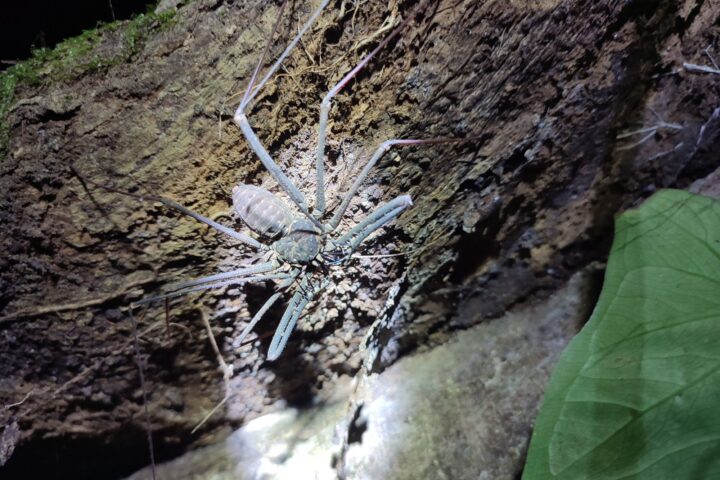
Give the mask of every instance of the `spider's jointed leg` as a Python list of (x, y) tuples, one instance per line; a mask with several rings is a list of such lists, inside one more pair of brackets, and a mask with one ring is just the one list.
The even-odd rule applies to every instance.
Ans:
[(283, 292), (276, 292), (268, 298), (268, 299), (256, 313), (252, 318), (247, 326), (243, 330), (237, 340), (236, 339), (238, 345), (242, 345), (242, 343), (247, 336), (252, 330), (255, 326), (262, 318), (267, 311), (281, 298)]
[(267, 246), (259, 242), (248, 235), (231, 229), (220, 224), (181, 205), (169, 199), (162, 197), (152, 197), (152, 198), (193, 218), (231, 237), (259, 250), (268, 250)]
[(277, 70), (305, 33), (312, 26), (329, 2), (329, 0), (323, 0), (286, 48), (260, 82), (253, 90), (253, 84), (257, 73), (260, 67), (271, 42), (280, 20), (281, 15), (287, 0), (285, 0), (279, 14), (278, 18), (266, 45), (266, 47), (258, 63), (239, 108), (244, 111), (247, 106)]
[[(259, 158), (264, 166), (305, 216), (312, 220), (319, 229), (323, 226), (313, 217), (309, 213), (304, 195), (281, 170), (271, 157), (251, 127), (246, 116), (245, 109), (254, 97), (279, 67), (282, 62), (298, 42), (306, 30), (310, 28), (330, 0), (324, 0), (321, 4), (313, 13), (303, 27), (293, 39), (265, 76), (253, 91), (253, 84), (259, 65), (263, 63), (264, 53), (261, 57), (247, 89), (245, 96), (234, 114), (234, 121), (240, 129), (253, 150)], [(277, 26), (277, 22), (273, 29), (273, 33)], [(267, 44), (272, 41), (272, 35)]]
[(393, 220), (403, 212), (409, 205), (407, 206), (401, 206), (389, 210), (377, 220), (367, 226), (362, 230), (358, 234), (350, 243), (350, 251), (352, 252), (356, 251), (360, 244), (365, 241), (366, 238), (375, 231)]
[(410, 196), (402, 195), (380, 206), (357, 225), (335, 240), (329, 234), (337, 229), (352, 200), (375, 165), (391, 147), (465, 141), (457, 139), (394, 139), (383, 142), (361, 170), (328, 223), (323, 222), (326, 206), (324, 178), (324, 159), (328, 122), (332, 99), (384, 48), (405, 28), (425, 2), (421, 2), (404, 18), (400, 24), (335, 85), (330, 89), (321, 102), (316, 157), (316, 197), (312, 215), (305, 196), (275, 162), (251, 126), (248, 119), (254, 99), (328, 4), (330, 0), (323, 0), (261, 80), (255, 85), (260, 70), (287, 3), (283, 0), (278, 18), (233, 118), (251, 148), (266, 169), (306, 218), (299, 217), (288, 209), (286, 204), (264, 189), (242, 184), (233, 188), (233, 203), (235, 212), (252, 231), (272, 241), (272, 246), (267, 246), (248, 236), (230, 229), (166, 199), (162, 202), (234, 238), (263, 251), (263, 263), (228, 272), (216, 274), (175, 284), (159, 296), (143, 299), (135, 304), (142, 304), (227, 285), (276, 280), (278, 288), (253, 316), (238, 337), (240, 344), (284, 292), (292, 288), (294, 291), (269, 346), (266, 360), (273, 361), (281, 355), (298, 320), (308, 305), (330, 282), (327, 266), (344, 264), (367, 237), (396, 218), (413, 203)]
[(284, 280), (289, 278), (290, 274), (283, 272), (281, 273), (272, 273), (261, 275), (239, 277), (213, 283), (208, 283), (192, 287), (186, 288), (152, 297), (143, 298), (132, 305), (141, 305), (151, 303), (158, 300), (186, 295), (195, 292), (205, 290), (218, 288), (230, 285), (236, 285), (248, 283), (260, 282), (270, 280)]
[(324, 155), (326, 140), (327, 123), (331, 106), (331, 100), (371, 61), (373, 57), (389, 43), (393, 38), (399, 34), (414, 16), (418, 9), (422, 5), (422, 1), (406, 17), (380, 44), (367, 55), (347, 74), (335, 85), (331, 88), (321, 102), (320, 112), (318, 142), (316, 156), (316, 195), (315, 214), (318, 219), (324, 213), (325, 209), (324, 174)]
[(340, 237), (335, 243), (351, 253), (355, 251), (360, 244), (372, 233), (376, 230), (382, 227), (394, 219), (403, 211), (412, 205), (412, 201), (409, 195), (404, 195), (382, 205), (357, 225), (345, 234)]
[(299, 287), (292, 297), (275, 332), (268, 350), (267, 358), (270, 362), (276, 360), (282, 353), (293, 330), (298, 319), (308, 304), (315, 296), (320, 291), (328, 285), (330, 279), (326, 279), (314, 286), (309, 281), (307, 276), (301, 282)]
[(266, 262), (247, 267), (203, 277), (187, 281), (175, 283), (168, 286), (168, 290), (178, 290), (202, 284), (239, 277), (248, 276), (254, 274), (271, 272), (279, 267), (274, 262)]
[(279, 291), (273, 294), (256, 313), (248, 324), (243, 330), (237, 340), (237, 344), (241, 344), (246, 337), (252, 330), (257, 323), (261, 320), (264, 315), (281, 296), (286, 288), (292, 284), (299, 274), (299, 270), (294, 270), (287, 279), (286, 279), (278, 285)]
[(393, 146), (407, 146), (429, 144), (452, 143), (463, 141), (466, 139), (458, 139), (438, 138), (436, 139), (393, 139), (385, 141), (378, 147), (368, 162), (357, 177), (350, 189), (345, 195), (341, 204), (337, 209), (330, 222), (330, 229), (334, 230), (339, 224), (351, 201), (367, 177), (370, 171), (381, 157)]

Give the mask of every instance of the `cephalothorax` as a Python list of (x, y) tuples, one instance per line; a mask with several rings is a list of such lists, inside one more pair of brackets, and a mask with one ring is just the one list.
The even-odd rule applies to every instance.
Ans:
[[(409, 139), (396, 139), (382, 142), (364, 167), (330, 218), (326, 218), (324, 167), (325, 142), (328, 117), (332, 99), (413, 17), (414, 11), (386, 38), (354, 68), (329, 90), (321, 104), (315, 171), (316, 177), (315, 201), (311, 212), (304, 195), (279, 168), (255, 134), (246, 117), (246, 109), (291, 50), (318, 17), (329, 1), (324, 0), (258, 84), (254, 84), (263, 61), (262, 56), (253, 74), (246, 92), (234, 116), (234, 121), (243, 133), (251, 148), (297, 209), (295, 214), (280, 198), (259, 186), (240, 184), (232, 189), (233, 209), (237, 216), (254, 232), (271, 243), (267, 245), (248, 235), (231, 229), (186, 208), (169, 199), (158, 198), (164, 203), (263, 253), (263, 261), (231, 271), (171, 285), (164, 294), (137, 302), (143, 303), (225, 285), (272, 280), (277, 282), (277, 290), (255, 314), (240, 336), (240, 342), (286, 290), (293, 292), (287, 307), (276, 330), (268, 352), (268, 360), (274, 360), (281, 354), (298, 319), (307, 305), (329, 282), (327, 275), (314, 276), (313, 272), (346, 262), (368, 236), (394, 219), (412, 204), (410, 196), (402, 195), (382, 205), (351, 229), (341, 234), (336, 232), (346, 210), (371, 169), (384, 153), (394, 146), (439, 143), (458, 140), (438, 139), (423, 140)], [(281, 7), (281, 15), (287, 1)]]
[(263, 188), (251, 185), (241, 184), (233, 188), (233, 209), (235, 213), (250, 229), (259, 234), (270, 238), (281, 237), (271, 245), (272, 250), (278, 255), (279, 259), (289, 264), (308, 264), (320, 253), (322, 231), (312, 222), (302, 217), (295, 217), (282, 200)]

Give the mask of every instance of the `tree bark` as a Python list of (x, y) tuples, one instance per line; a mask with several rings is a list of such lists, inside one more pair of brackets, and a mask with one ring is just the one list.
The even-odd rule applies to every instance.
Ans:
[[(308, 309), (278, 362), (265, 362), (266, 348), (284, 306), (272, 309), (249, 346), (234, 341), (272, 291), (271, 285), (233, 287), (171, 301), (167, 325), (165, 304), (135, 310), (157, 458), (166, 460), (189, 448), (211, 443), (249, 420), (278, 407), (279, 401), (302, 406), (345, 376), (382, 372), (405, 356), (430, 349), (533, 298), (545, 298), (562, 287), (572, 275), (608, 255), (614, 216), (663, 187), (689, 188), (718, 195), (719, 75), (683, 68), (683, 63), (713, 65), (704, 51), (717, 35), (720, 5), (703, 1), (442, 0), (425, 4), (407, 28), (337, 98), (331, 110), (326, 166), (330, 208), (337, 205), (363, 162), (382, 141), (393, 138), (478, 137), (465, 143), (395, 149), (378, 162), (342, 224), (349, 229), (380, 203), (410, 193), (415, 205), (363, 247), (363, 257), (330, 272), (331, 284)], [(10, 137), (0, 171), (2, 236), (0, 267), (0, 421), (20, 428), (5, 470), (9, 478), (42, 478), (47, 469), (76, 478), (116, 478), (147, 464), (143, 397), (134, 352), (129, 303), (154, 294), (168, 282), (229, 270), (256, 258), (250, 250), (155, 202), (139, 200), (138, 195), (161, 194), (225, 224), (242, 228), (229, 216), (232, 187), (240, 182), (278, 190), (230, 118), (277, 18), (278, 5), (264, 0), (234, 3), (198, 0), (144, 26), (139, 37), (131, 22), (104, 31), (89, 56), (107, 61), (89, 70), (80, 65), (39, 71), (39, 84), (18, 83), (6, 119)], [(314, 194), (314, 150), (320, 101), (325, 93), (409, 13), (415, 2), (337, 2), (329, 6), (259, 97), (248, 118), (270, 153), (309, 198)], [(290, 4), (265, 66), (278, 55), (315, 5)], [(200, 318), (207, 312), (222, 355), (235, 372), (226, 386)], [(196, 434), (189, 433), (226, 394), (234, 394)]]

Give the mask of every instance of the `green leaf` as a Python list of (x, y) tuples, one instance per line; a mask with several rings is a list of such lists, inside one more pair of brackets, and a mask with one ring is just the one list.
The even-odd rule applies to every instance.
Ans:
[(720, 479), (720, 202), (674, 189), (655, 194), (638, 209), (624, 213), (618, 219), (602, 293), (590, 320), (564, 351), (548, 386), (532, 439), (522, 480), (557, 479)]

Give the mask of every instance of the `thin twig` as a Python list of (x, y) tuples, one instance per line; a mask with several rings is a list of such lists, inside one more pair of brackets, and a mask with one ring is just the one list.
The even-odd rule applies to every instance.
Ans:
[(711, 46), (707, 46), (703, 51), (710, 61), (713, 66), (700, 65), (692, 63), (684, 62), (683, 67), (686, 71), (696, 73), (705, 73), (716, 74), (720, 75), (720, 67), (713, 57), (710, 53)]
[(70, 171), (74, 174), (80, 183), (83, 189), (97, 209), (117, 228), (117, 226), (108, 213), (104, 207), (98, 202), (88, 187), (87, 183), (84, 178), (76, 169), (73, 165), (69, 166)]
[(704, 49), (704, 52), (711, 62), (715, 68), (715, 69), (720, 70), (720, 68), (714, 58), (710, 53), (709, 51), (711, 47), (712, 46), (709, 46)]
[(355, 51), (361, 48), (365, 45), (371, 42), (380, 36), (391, 30), (396, 24), (396, 16), (391, 13), (389, 17), (384, 20), (382, 25), (373, 33), (357, 42), (350, 50)]
[(231, 396), (226, 393), (224, 397), (203, 419), (192, 429), (190, 433), (193, 434), (210, 419), (219, 408), (224, 405)]
[(15, 407), (19, 406), (23, 404), (35, 393), (35, 389), (31, 389), (31, 390), (27, 392), (23, 398), (20, 401), (3, 406), (3, 410), (8, 410)]
[[(140, 351), (137, 328), (137, 323), (132, 311), (132, 307), (128, 311), (132, 323), (133, 335), (133, 343), (143, 398), (145, 423), (151, 464), (152, 476), (153, 480), (156, 480), (156, 470), (152, 432), (148, 403), (148, 395), (145, 380), (143, 364)], [(147, 306), (143, 311), (141, 318), (144, 318), (147, 308)]]
[(683, 129), (682, 125), (675, 123), (667, 123), (654, 109), (650, 108), (650, 111), (654, 114), (658, 121), (655, 125), (634, 130), (619, 133), (615, 138), (619, 140), (626, 139), (636, 135), (643, 135), (640, 139), (629, 144), (623, 145), (617, 148), (618, 151), (622, 151), (632, 149), (644, 143), (656, 135), (659, 130), (663, 130), (678, 131)]
[(164, 305), (165, 318), (166, 328), (166, 337), (169, 341), (170, 337), (170, 311), (169, 298), (165, 298)]
[(200, 309), (201, 318), (207, 332), (209, 341), (212, 347), (219, 365), (223, 373), (223, 378), (226, 383), (227, 384), (232, 377), (233, 369), (227, 365), (223, 358), (216, 341), (206, 312), (202, 309)]
[(115, 11), (114, 10), (112, 0), (108, 0), (109, 7), (111, 15), (112, 20), (113, 22), (116, 21)]
[(204, 309), (200, 309), (201, 318), (207, 332), (209, 341), (212, 347), (221, 370), (223, 374), (223, 381), (225, 390), (225, 394), (222, 400), (191, 430), (191, 434), (194, 434), (201, 426), (205, 424), (220, 407), (225, 404), (232, 395), (230, 393), (230, 380), (232, 377), (233, 371), (232, 367), (228, 366), (221, 354), (213, 333), (207, 314)]
[(51, 313), (56, 313), (66, 311), (80, 310), (86, 308), (99, 305), (127, 295), (134, 288), (153, 282), (157, 278), (152, 278), (128, 283), (122, 286), (120, 290), (103, 296), (91, 299), (61, 304), (46, 305), (34, 308), (22, 309), (12, 313), (0, 317), (0, 324), (7, 323), (24, 318), (28, 318)]
[(623, 151), (632, 149), (644, 143), (655, 135), (657, 131), (658, 130), (654, 129), (652, 131), (643, 137), (639, 140), (635, 142), (618, 147), (617, 151)]

